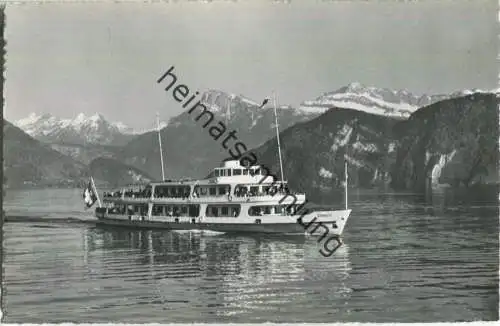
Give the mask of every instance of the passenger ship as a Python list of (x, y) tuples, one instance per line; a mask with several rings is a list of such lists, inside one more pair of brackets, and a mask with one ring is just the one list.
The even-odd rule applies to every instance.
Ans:
[(310, 211), (304, 194), (289, 192), (287, 182), (276, 181), (259, 166), (243, 167), (238, 160), (226, 160), (221, 166), (216, 168), (204, 180), (186, 180), (154, 182), (140, 188), (123, 189), (119, 191), (105, 193), (103, 199), (104, 206), (96, 208), (96, 216), (101, 224), (128, 225), (164, 228), (178, 230), (209, 230), (221, 232), (250, 232), (303, 234), (319, 228), (320, 223), (324, 231), (330, 235), (340, 236), (350, 215), (351, 209), (324, 211)]
[[(214, 169), (204, 180), (184, 180), (155, 182), (137, 189), (124, 189), (110, 193), (105, 193), (102, 206), (92, 180), (92, 186), (99, 202), (99, 206), (95, 212), (99, 224), (124, 225), (152, 228), (163, 228), (177, 230), (207, 230), (223, 232), (256, 232), (271, 233), (312, 234), (321, 227), (323, 236), (340, 236), (351, 213), (347, 206), (347, 162), (345, 168), (345, 210), (313, 211), (307, 206), (305, 194), (289, 192), (287, 183), (283, 178), (283, 167), (281, 154), (276, 101), (274, 96), (274, 108), (276, 132), (281, 176), (280, 180), (274, 180), (267, 169), (258, 165), (246, 167), (241, 165), (238, 160), (225, 160), (220, 167)], [(163, 180), (165, 180), (159, 122), (158, 119), (158, 137)], [(268, 99), (265, 99), (261, 107), (267, 103)]]

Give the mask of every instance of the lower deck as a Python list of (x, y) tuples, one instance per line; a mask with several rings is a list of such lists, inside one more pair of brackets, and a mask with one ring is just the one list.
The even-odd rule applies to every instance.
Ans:
[(104, 208), (96, 208), (96, 216), (101, 224), (105, 224), (127, 226), (181, 230), (209, 230), (223, 232), (250, 232), (303, 234), (319, 229), (326, 234), (335, 235), (341, 235), (350, 214), (350, 210), (312, 212), (304, 215), (251, 216), (247, 215), (236, 218), (232, 217), (217, 217), (202, 215), (196, 217), (186, 216), (158, 216), (133, 214), (129, 215), (124, 214), (108, 213), (108, 209)]

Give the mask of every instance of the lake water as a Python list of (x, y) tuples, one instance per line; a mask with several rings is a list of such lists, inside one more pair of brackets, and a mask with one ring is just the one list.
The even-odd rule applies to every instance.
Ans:
[[(351, 192), (350, 199), (353, 212), (345, 230), (343, 247), (326, 259), (319, 252), (320, 246), (314, 237), (220, 235), (189, 232), (150, 231), (95, 226), (65, 219), (71, 217), (91, 221), (91, 214), (83, 211), (80, 190), (52, 190), (8, 191), (4, 208), (8, 215), (41, 216), (34, 221), (6, 222), (4, 226), (3, 263), (3, 308), (4, 322), (12, 323), (73, 322), (184, 322), (408, 322), (498, 320), (499, 289), (498, 198), (495, 192), (483, 193), (476, 191), (466, 194), (440, 193), (425, 199), (409, 194), (382, 194), (375, 192)], [(48, 222), (48, 218), (61, 219), (61, 222)]]

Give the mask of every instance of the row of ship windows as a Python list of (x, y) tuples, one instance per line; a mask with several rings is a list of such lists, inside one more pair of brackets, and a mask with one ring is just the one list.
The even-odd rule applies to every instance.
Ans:
[[(282, 188), (267, 186), (255, 186), (237, 185), (235, 188), (234, 195), (238, 197), (245, 196), (254, 196), (274, 194), (287, 191), (287, 187)], [(154, 194), (156, 198), (184, 198), (190, 196), (190, 186), (156, 186)], [(193, 197), (216, 196), (230, 195), (231, 187), (228, 185), (218, 185), (216, 186), (195, 186), (193, 192)]]
[(231, 176), (248, 175), (253, 176), (257, 175), (261, 175), (261, 169), (231, 169), (225, 168), (227, 169), (222, 169), (218, 168), (213, 171), (210, 176), (220, 177), (227, 176)]
[[(235, 186), (234, 191), (234, 195), (238, 197), (247, 196), (252, 196), (273, 195), (277, 193), (284, 193), (288, 192), (288, 188), (285, 183), (282, 188), (278, 185), (271, 186), (269, 185), (246, 185), (240, 184)], [(191, 186), (156, 186), (154, 192), (154, 198), (186, 198), (191, 196)], [(213, 196), (223, 196), (231, 194), (231, 189), (230, 185), (211, 185), (201, 186), (197, 185), (194, 186), (192, 196), (196, 198), (198, 197)], [(137, 191), (128, 190), (124, 192), (125, 197), (134, 198), (151, 198), (151, 187), (147, 187), (147, 188)], [(109, 192), (104, 192), (104, 197), (122, 197), (122, 192), (118, 191), (113, 193)]]
[[(183, 217), (181, 216), (198, 217), (200, 214), (200, 205), (162, 205), (154, 204), (152, 210), (152, 216), (166, 216)], [(260, 205), (258, 206), (251, 206), (248, 211), (249, 216), (280, 215), (293, 215), (297, 209), (297, 205), (291, 205), (290, 207), (287, 205)], [(206, 217), (238, 217), (240, 214), (240, 205), (208, 205), (206, 211)], [(107, 209), (109, 214), (123, 214), (132, 215), (136, 214), (141, 215), (147, 215), (148, 211), (147, 204), (141, 204), (137, 205), (116, 205)]]

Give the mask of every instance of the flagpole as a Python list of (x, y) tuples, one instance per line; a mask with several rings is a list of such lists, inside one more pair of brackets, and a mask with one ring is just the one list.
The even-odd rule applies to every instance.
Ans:
[(273, 92), (274, 111), (275, 117), (276, 130), (277, 138), (278, 151), (279, 157), (280, 167), (281, 177), (281, 181), (284, 181), (283, 168), (281, 152), (280, 143), (279, 130), (278, 121), (277, 110), (276, 99), (276, 95), (274, 91)]
[(160, 154), (161, 165), (162, 177), (162, 181), (164, 181), (165, 180), (164, 169), (163, 154), (161, 138), (161, 131), (160, 126), (159, 113), (157, 113), (157, 123), (158, 135)]
[(92, 176), (89, 178), (91, 179), (91, 183), (93, 190), (95, 193), (97, 197), (99, 207), (102, 207), (99, 195), (97, 190)]

